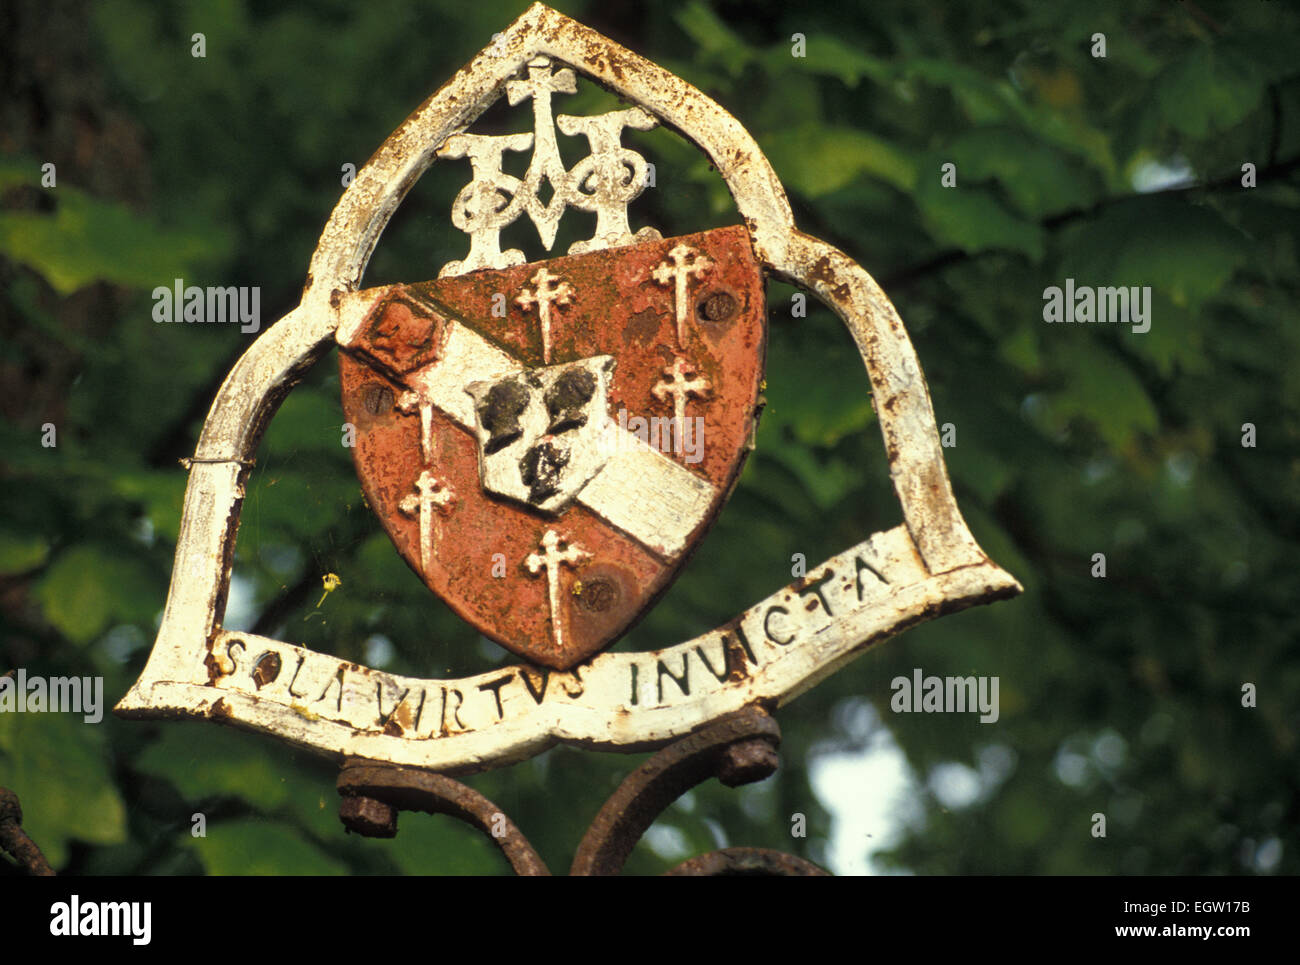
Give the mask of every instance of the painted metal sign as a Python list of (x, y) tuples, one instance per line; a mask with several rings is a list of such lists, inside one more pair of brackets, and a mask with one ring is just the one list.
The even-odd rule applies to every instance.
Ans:
[[(525, 758), (557, 742), (611, 749), (661, 747), (726, 715), (787, 702), (881, 639), (931, 617), (1019, 593), (1019, 583), (984, 556), (952, 498), (925, 379), (899, 317), (873, 279), (843, 252), (796, 229), (783, 189), (751, 136), (720, 106), (675, 76), (547, 7), (535, 4), (388, 138), (344, 194), (321, 236), (299, 306), (261, 336), (232, 369), (212, 406), (192, 462), (171, 586), (157, 641), (141, 678), (116, 708), (124, 717), (207, 717), (262, 731), (329, 754), (459, 773)], [(491, 672), (460, 679), (402, 678), (281, 641), (222, 628), (243, 489), (263, 428), (304, 370), (339, 347), (344, 413), (359, 432), (354, 458), (366, 497), (407, 564), (466, 620), (522, 659)], [(660, 651), (614, 653), (606, 649), (662, 593), (723, 505), (754, 436), (765, 340), (764, 276), (773, 275), (814, 293), (842, 318), (865, 363), (903, 523), (857, 542), (711, 632)], [(627, 209), (647, 183), (646, 160), (622, 144), (623, 132), (659, 125), (676, 130), (705, 152), (731, 191), (740, 217), (734, 227), (666, 239), (652, 227), (631, 232)], [(452, 204), (452, 222), (468, 234), (468, 253), (425, 282), (364, 290), (360, 278), (381, 232), (415, 179), (435, 160), (470, 165), (471, 179)], [(500, 230), (526, 216), (549, 253), (568, 207), (596, 215), (594, 233), (551, 260), (528, 263), (520, 250), (501, 248)], [(635, 106), (592, 117), (554, 113), (554, 98), (575, 91), (582, 75)], [(492, 136), (468, 132), (476, 117), (501, 97), (534, 116), (532, 133)], [(567, 170), (557, 149), (556, 130), (588, 145), (589, 155)], [(506, 153), (532, 152), (522, 178), (504, 172)]]
[(678, 239), (651, 241), (503, 269), (486, 269), (383, 292), (357, 329), (338, 332), (345, 416), (357, 428), (356, 461), (368, 501), (410, 566), (469, 623), (531, 663), (566, 671), (610, 644), (660, 595), (722, 504), (740, 468), (755, 422), (766, 326), (763, 279), (743, 228), (726, 228)]

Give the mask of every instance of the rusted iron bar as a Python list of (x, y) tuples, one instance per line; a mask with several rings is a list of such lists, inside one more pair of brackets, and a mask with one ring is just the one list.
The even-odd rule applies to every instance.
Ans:
[[(778, 765), (779, 726), (768, 713), (756, 705), (727, 716), (657, 752), (624, 780), (595, 817), (577, 851), (570, 875), (616, 875), (645, 831), (671, 803), (690, 789), (713, 777), (730, 787), (762, 780), (774, 773)], [(518, 875), (550, 875), (548, 868), (518, 828), (487, 798), (452, 778), (425, 770), (349, 757), (338, 778), (341, 820), (350, 830), (371, 837), (395, 837), (399, 810), (453, 815), (491, 836)], [(712, 852), (684, 862), (666, 874), (704, 876), (744, 875), (813, 876), (828, 873), (802, 858), (767, 849), (733, 848)]]
[(548, 876), (550, 871), (530, 843), (501, 809), (475, 790), (449, 777), (420, 769), (389, 765), (350, 757), (345, 763), (338, 778), (337, 787), (341, 796), (340, 817), (349, 830), (371, 837), (394, 837), (397, 830), (397, 811), (404, 810), (453, 816), (479, 829), (499, 847), (516, 873), (521, 876)]
[(770, 849), (741, 847), (718, 850), (689, 859), (667, 872), (664, 876), (829, 876), (828, 872), (803, 858)]
[(713, 777), (732, 787), (761, 780), (771, 775), (777, 769), (780, 731), (774, 719), (758, 706), (751, 706), (721, 719), (657, 752), (627, 777), (598, 813), (578, 848), (570, 873), (574, 875), (617, 875), (640, 837), (669, 805), (687, 791)]
[(0, 787), (0, 848), (12, 855), (27, 874), (34, 876), (56, 876), (54, 871), (40, 849), (21, 828), (22, 811), (19, 799), (16, 793), (7, 788)]

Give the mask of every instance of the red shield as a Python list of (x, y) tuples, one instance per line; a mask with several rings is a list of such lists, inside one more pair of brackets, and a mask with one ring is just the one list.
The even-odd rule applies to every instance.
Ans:
[(532, 662), (566, 670), (609, 645), (665, 590), (724, 502), (740, 470), (755, 424), (767, 331), (763, 279), (744, 228), (736, 227), (383, 290), (364, 322), (342, 340), (340, 358), (344, 412), (357, 431), (354, 455), (365, 495), (403, 557), (433, 591), (482, 633)]

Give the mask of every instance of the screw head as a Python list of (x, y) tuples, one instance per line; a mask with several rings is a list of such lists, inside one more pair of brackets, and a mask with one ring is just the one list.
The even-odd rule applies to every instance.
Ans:
[(776, 748), (766, 740), (757, 738), (732, 743), (724, 749), (718, 768), (718, 778), (726, 786), (733, 787), (762, 780), (773, 774), (779, 765), (779, 757)]
[(705, 320), (711, 322), (724, 322), (735, 316), (739, 306), (737, 299), (727, 291), (715, 291), (702, 298), (698, 305), (699, 314)]
[(368, 837), (387, 838), (396, 837), (398, 809), (374, 798), (359, 795), (344, 797), (340, 805), (340, 819), (348, 830)]

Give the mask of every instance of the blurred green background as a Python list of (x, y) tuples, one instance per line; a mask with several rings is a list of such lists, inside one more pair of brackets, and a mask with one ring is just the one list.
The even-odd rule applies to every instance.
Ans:
[[(1298, 524), (1300, 520), (1300, 264), (1300, 14), (1284, 2), (925, 3), (556, 3), (557, 7), (700, 86), (750, 129), (786, 185), (799, 227), (846, 250), (886, 287), (916, 344), (940, 421), (955, 427), (956, 447), (945, 450), (959, 503), (982, 547), (1026, 586), (1022, 598), (927, 623), (876, 649), (782, 711), (783, 767), (773, 780), (737, 791), (707, 784), (670, 809), (634, 853), (627, 870), (655, 873), (714, 846), (751, 845), (786, 849), (838, 869), (943, 873), (1295, 873), (1300, 867)], [(361, 165), (403, 118), (523, 10), (523, 2), (30, 2), (0, 12), (0, 642), (0, 673), (103, 675), (110, 706), (141, 670), (165, 598), (186, 476), (182, 468), (217, 385), (251, 340), (235, 326), (155, 325), (150, 290), (182, 276), (187, 284), (260, 286), (264, 326), (296, 305), (314, 243), (341, 191), (344, 164)], [(75, 715), (0, 714), (0, 783), (21, 795), (28, 829), (59, 870), (71, 873), (507, 873), (492, 846), (450, 819), (407, 815), (395, 843), (346, 837), (338, 821), (334, 763), (210, 723), (83, 722)], [(364, 504), (340, 430), (337, 367), (331, 355), (285, 401), (262, 443), (244, 504), (228, 623), (410, 675), (464, 675), (508, 661), (423, 589)], [(790, 580), (794, 553), (814, 563), (900, 521), (860, 361), (840, 322), (816, 302), (793, 319), (790, 287), (771, 283), (767, 405), (755, 453), (721, 519), (670, 593), (620, 647), (657, 648), (712, 628)], [(587, 821), (642, 757), (555, 749), (529, 762), (467, 779), (514, 818), (555, 871), (566, 869)], [(423, 281), (468, 247), (447, 216), (468, 164), (438, 164), (417, 184), (380, 242), (365, 282)], [(719, 177), (685, 141), (659, 130), (626, 138), (657, 165), (656, 186), (631, 207), (633, 223), (679, 234), (737, 221)], [(1152, 328), (1045, 325), (1042, 292), (1071, 276), (1083, 284), (1151, 286)], [(889, 680), (919, 666), (926, 674), (997, 675), (1002, 716), (892, 714)], [(559, 109), (580, 114), (614, 103), (589, 85)], [(522, 222), (502, 239), (544, 256)], [(957, 187), (941, 186), (943, 164), (956, 164)], [(44, 163), (56, 164), (57, 186), (40, 185)], [(1257, 687), (1257, 707), (1242, 707), (1243, 684)], [(1092, 836), (1094, 813), (1107, 816), (1107, 837)], [(320, 604), (324, 573), (343, 580)], [(1106, 554), (1106, 578), (1093, 577), (1093, 554)], [(496, 110), (488, 126), (520, 123)]]

